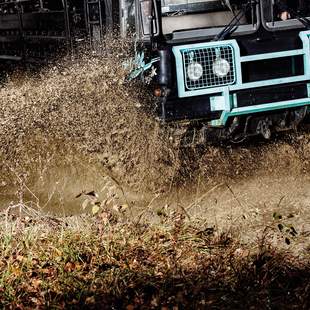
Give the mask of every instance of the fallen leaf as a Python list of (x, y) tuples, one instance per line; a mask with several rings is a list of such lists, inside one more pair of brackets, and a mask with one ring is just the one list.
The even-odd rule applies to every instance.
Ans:
[(99, 212), (100, 208), (98, 205), (94, 205), (92, 208), (92, 214), (95, 215)]
[(87, 199), (83, 201), (82, 206), (82, 208), (84, 211), (87, 207), (89, 203), (89, 200)]
[(85, 301), (86, 304), (94, 304), (95, 302), (95, 297), (93, 296), (89, 296), (91, 297), (87, 297)]

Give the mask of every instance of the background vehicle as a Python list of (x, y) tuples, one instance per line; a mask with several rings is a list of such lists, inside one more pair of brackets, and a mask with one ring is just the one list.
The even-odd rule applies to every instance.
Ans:
[(20, 0), (0, 0), (0, 60), (9, 60), (16, 61), (20, 60), (28, 62), (39, 62), (45, 60), (63, 50), (71, 51), (87, 40), (93, 45), (102, 40), (107, 32), (110, 32), (114, 24), (118, 24), (119, 9), (119, 5), (117, 1), (107, 0)]
[(249, 136), (258, 135), (270, 138), (272, 132), (295, 128), (308, 115), (310, 100), (310, 52), (308, 11), (298, 12), (288, 21), (280, 21), (276, 12), (275, 1), (181, 0), (122, 0), (118, 1), (106, 0), (41, 0), (9, 1), (0, 0), (0, 59), (34, 61), (44, 60), (57, 51), (64, 49), (74, 50), (82, 42), (89, 41), (93, 49), (113, 27), (121, 36), (125, 36), (130, 32), (135, 32), (138, 40), (144, 44), (144, 53), (138, 54), (132, 78), (141, 75), (150, 75), (148, 70), (152, 68), (151, 72), (152, 84), (160, 102), (158, 112), (161, 120), (165, 122), (185, 126), (189, 138), (202, 143), (211, 137), (239, 141)]

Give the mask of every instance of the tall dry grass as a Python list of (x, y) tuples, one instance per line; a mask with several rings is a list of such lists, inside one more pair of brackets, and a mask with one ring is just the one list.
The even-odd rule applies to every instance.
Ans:
[(299, 258), (288, 250), (282, 250), (271, 245), (270, 240), (275, 232), (267, 228), (252, 244), (242, 244), (238, 236), (233, 230), (219, 231), (213, 227), (203, 226), (200, 219), (189, 220), (183, 210), (156, 214), (160, 221), (155, 224), (153, 220), (141, 222), (139, 217), (125, 217), (123, 212), (104, 208), (91, 216), (86, 215), (60, 219), (41, 214), (19, 204), (1, 214), (0, 243), (0, 306), (9, 309), (79, 308), (102, 309), (272, 309), (309, 309), (310, 275), (309, 260)]

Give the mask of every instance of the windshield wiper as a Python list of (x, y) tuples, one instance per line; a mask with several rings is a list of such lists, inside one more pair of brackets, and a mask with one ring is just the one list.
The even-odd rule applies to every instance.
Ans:
[(278, 4), (275, 4), (279, 6), (280, 3), (281, 7), (279, 7), (286, 10), (292, 17), (296, 18), (299, 22), (303, 24), (308, 31), (310, 28), (310, 22), (306, 17), (302, 16), (292, 9), (287, 6), (283, 1), (278, 1)]
[(225, 5), (227, 8), (228, 6), (228, 8), (232, 13), (233, 11), (230, 1), (231, 0), (223, 0), (224, 3), (222, 4)]
[(228, 36), (235, 32), (236, 30), (240, 24), (241, 19), (245, 16), (248, 10), (254, 6), (256, 6), (258, 2), (257, 0), (249, 0), (244, 6), (224, 28), (224, 29), (217, 34), (213, 39), (212, 41), (218, 41), (226, 39), (227, 37)]

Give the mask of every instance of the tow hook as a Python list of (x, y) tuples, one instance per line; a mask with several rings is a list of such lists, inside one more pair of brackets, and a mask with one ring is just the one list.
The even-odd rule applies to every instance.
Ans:
[(270, 128), (271, 122), (268, 118), (264, 120), (260, 120), (258, 123), (256, 131), (257, 133), (262, 135), (267, 140), (271, 138), (271, 132)]

